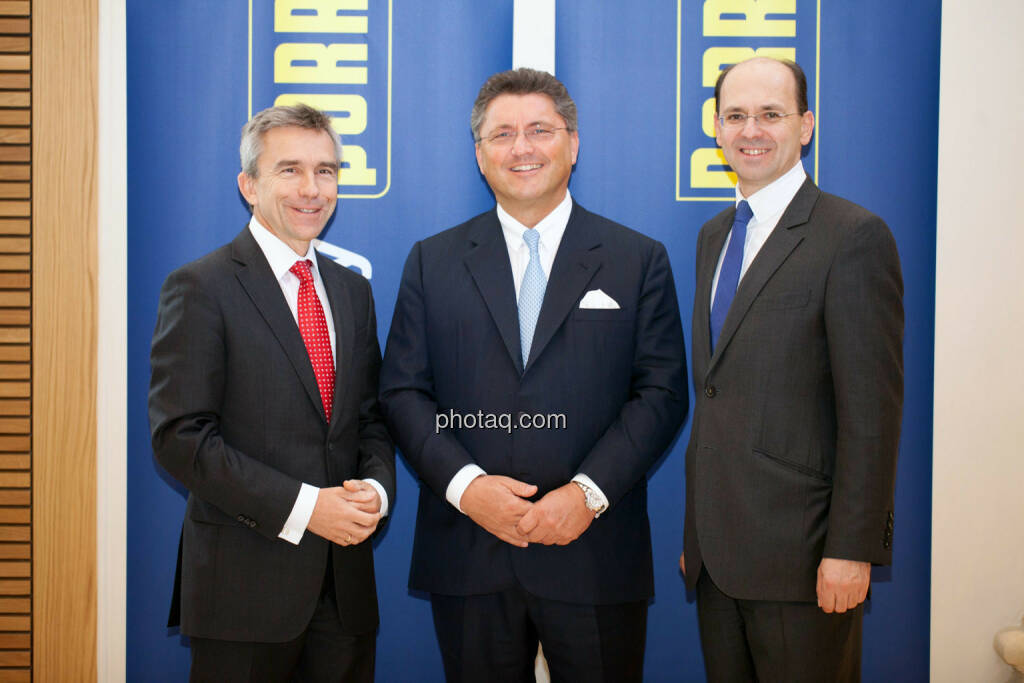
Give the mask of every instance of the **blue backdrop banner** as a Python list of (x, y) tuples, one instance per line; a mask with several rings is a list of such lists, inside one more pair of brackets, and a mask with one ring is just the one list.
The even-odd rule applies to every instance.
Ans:
[[(260, 0), (225, 2), (127, 0), (128, 112), (128, 610), (127, 673), (130, 681), (187, 681), (189, 651), (179, 633), (165, 627), (186, 492), (153, 461), (147, 422), (148, 355), (161, 282), (171, 270), (231, 240), (250, 217), (237, 188), (239, 130), (252, 113), (272, 104), (305, 101), (332, 112), (346, 148), (338, 210), (322, 237), (321, 250), (371, 279), (383, 343), (395, 301), (402, 265), (413, 243), (492, 207), (494, 199), (476, 168), (468, 114), (480, 86), (490, 74), (512, 67), (512, 1), (416, 3), (388, 0)], [(883, 0), (843, 3), (832, 0), (684, 0), (630, 4), (559, 0), (556, 7), (556, 70), (579, 106), (581, 153), (569, 188), (585, 207), (661, 240), (669, 251), (686, 328), (693, 303), (695, 239), (701, 224), (728, 204), (734, 179), (715, 145), (712, 126), (713, 83), (722, 66), (756, 53), (796, 58), (807, 71), (817, 130), (803, 163), (822, 188), (861, 204), (886, 219), (898, 242), (906, 287), (905, 408), (896, 497), (893, 567), (875, 569), (864, 634), (864, 680), (927, 681), (928, 675), (931, 446), (939, 30), (940, 0), (901, 5), (898, 17)], [(645, 681), (704, 681), (693, 597), (685, 592), (678, 566), (683, 524), (683, 455), (690, 423), (650, 475), (649, 492), (657, 594), (649, 613)], [(427, 600), (407, 590), (418, 482), (400, 460), (397, 497), (386, 530), (375, 541), (381, 625), (377, 643), (377, 681), (442, 681), (443, 673)]]

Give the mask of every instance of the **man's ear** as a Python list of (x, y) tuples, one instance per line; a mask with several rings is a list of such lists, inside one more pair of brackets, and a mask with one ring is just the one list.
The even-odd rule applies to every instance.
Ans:
[(802, 145), (807, 145), (811, 140), (815, 124), (814, 113), (809, 110), (802, 115), (801, 122), (801, 136), (800, 140)]
[(483, 174), (483, 167), (481, 161), (481, 157), (482, 153), (481, 148), (481, 143), (477, 142), (475, 145), (475, 155), (480, 173)]
[(255, 188), (255, 179), (243, 171), (238, 174), (237, 179), (239, 190), (242, 195), (250, 206), (254, 206), (256, 197)]

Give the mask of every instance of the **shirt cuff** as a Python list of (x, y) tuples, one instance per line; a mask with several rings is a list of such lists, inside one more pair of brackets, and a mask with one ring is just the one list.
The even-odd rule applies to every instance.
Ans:
[(581, 473), (577, 473), (572, 479), (572, 481), (576, 481), (586, 486), (598, 495), (605, 511), (606, 511), (609, 506), (609, 501), (603, 492), (593, 481), (590, 477)]
[(448, 502), (461, 512), (463, 512), (460, 506), (461, 498), (471, 482), (479, 476), (486, 475), (486, 472), (476, 464), (471, 464), (465, 466), (457, 472), (450, 482), (446, 490), (446, 498)]
[(303, 536), (313, 512), (318, 498), (319, 488), (302, 482), (300, 490), (289, 516), (286, 521), (284, 526), (278, 537), (295, 545), (299, 544)]
[(382, 485), (377, 481), (373, 479), (364, 479), (363, 481), (373, 487), (377, 491), (381, 501), (380, 514), (382, 518), (387, 516), (389, 508), (389, 503), (387, 495)]

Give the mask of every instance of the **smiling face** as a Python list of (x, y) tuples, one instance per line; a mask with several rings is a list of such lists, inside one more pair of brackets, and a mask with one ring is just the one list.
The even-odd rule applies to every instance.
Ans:
[[(743, 126), (723, 128), (717, 117), (715, 121), (716, 138), (728, 162), (739, 178), (739, 189), (743, 196), (747, 197), (779, 178), (792, 168), (800, 158), (802, 147), (810, 142), (814, 125), (814, 113), (807, 111), (801, 115), (789, 116), (774, 124), (762, 126), (749, 118)], [(718, 116), (724, 116), (731, 113), (754, 114), (766, 111), (775, 111), (786, 114), (798, 111), (795, 80), (791, 72), (785, 65), (770, 59), (755, 59), (737, 65), (727, 74), (721, 85)]]
[(268, 130), (263, 137), (263, 147), (257, 162), (258, 174), (256, 179), (243, 172), (238, 175), (239, 190), (252, 207), (254, 217), (268, 230), (284, 242), (299, 255), (306, 255), (310, 241), (320, 234), (335, 208), (338, 188), (338, 168), (334, 143), (326, 131), (309, 129), (293, 126), (281, 126)]
[[(509, 214), (528, 227), (533, 227), (564, 199), (572, 169), (577, 159), (579, 141), (577, 132), (564, 130), (566, 123), (556, 112), (553, 100), (545, 94), (532, 93), (523, 95), (504, 94), (497, 97), (488, 106), (480, 131), (482, 139), (476, 144), (476, 156), (480, 170), (493, 191), (498, 202)], [(522, 133), (532, 126), (556, 131), (551, 139), (543, 142), (529, 139)], [(511, 145), (490, 143), (489, 138), (504, 130), (517, 136)]]

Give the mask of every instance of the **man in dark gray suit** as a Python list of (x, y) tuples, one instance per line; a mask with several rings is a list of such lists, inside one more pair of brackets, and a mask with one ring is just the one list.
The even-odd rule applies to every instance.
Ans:
[(812, 137), (815, 116), (807, 109), (806, 78), (796, 63), (757, 58), (724, 69), (715, 87), (717, 140), (738, 179), (735, 204), (704, 225), (698, 238), (693, 326), (693, 375), (697, 401), (686, 463), (686, 512), (684, 553), (679, 560), (689, 588), (696, 589), (700, 630), (708, 678), (712, 681), (859, 681), (863, 604), (870, 583), (870, 565), (891, 562), (894, 483), (903, 394), (902, 349), (903, 324), (902, 281), (896, 245), (884, 221), (860, 207), (819, 190), (803, 171), (800, 152)]
[(319, 235), (335, 207), (342, 148), (326, 114), (300, 104), (261, 111), (243, 128), (238, 186), (253, 211), (251, 221), (231, 243), (171, 273), (164, 284), (152, 347), (149, 410), (154, 450), (159, 463), (188, 489), (172, 617), (180, 606), (181, 632), (191, 637), (193, 681), (289, 681), (293, 675), (313, 681), (372, 681), (378, 615), (370, 537), (394, 496), (394, 453), (376, 403), (380, 355), (372, 295), (367, 280), (317, 254), (310, 242)]

